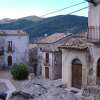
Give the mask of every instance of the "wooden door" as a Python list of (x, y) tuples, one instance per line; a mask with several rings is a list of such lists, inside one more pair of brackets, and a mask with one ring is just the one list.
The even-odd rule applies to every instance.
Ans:
[(12, 64), (12, 56), (8, 56), (8, 66), (11, 66)]
[(97, 63), (97, 85), (100, 85), (100, 58)]
[(49, 79), (49, 67), (45, 67), (45, 78), (48, 79)]
[(72, 87), (79, 88), (81, 88), (82, 82), (82, 65), (80, 64), (73, 64), (72, 67)]

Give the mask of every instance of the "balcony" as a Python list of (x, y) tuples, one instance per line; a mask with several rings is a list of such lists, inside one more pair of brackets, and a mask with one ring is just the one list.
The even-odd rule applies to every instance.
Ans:
[(90, 28), (89, 26), (87, 39), (93, 42), (100, 42), (100, 27), (98, 26), (91, 26)]
[(10, 47), (8, 47), (7, 52), (8, 53), (13, 53), (15, 51), (14, 48)]

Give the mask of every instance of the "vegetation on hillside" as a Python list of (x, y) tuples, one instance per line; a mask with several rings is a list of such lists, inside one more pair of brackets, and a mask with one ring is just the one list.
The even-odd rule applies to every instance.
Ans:
[[(20, 29), (25, 31), (29, 34), (30, 40), (31, 41), (32, 41), (36, 38), (39, 37), (44, 36), (44, 34), (50, 35), (51, 34), (58, 32), (63, 32), (78, 33), (85, 32), (87, 31), (88, 21), (87, 17), (84, 17), (72, 15), (58, 15), (60, 16), (56, 16), (47, 18), (43, 18), (37, 17), (37, 19), (35, 15), (35, 18), (32, 19), (32, 16), (30, 17), (26, 17), (16, 20), (13, 22), (4, 24), (0, 24), (0, 29)], [(30, 18), (30, 20), (28, 19)]]

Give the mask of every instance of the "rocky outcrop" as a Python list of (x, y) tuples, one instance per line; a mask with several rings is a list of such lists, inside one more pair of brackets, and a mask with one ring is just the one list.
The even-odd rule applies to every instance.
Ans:
[(22, 88), (21, 91), (17, 92), (14, 92), (10, 98), (9, 100), (19, 100), (17, 99), (24, 100), (82, 100), (81, 94), (80, 96), (78, 93), (78, 92), (67, 90), (66, 89), (64, 85), (62, 84), (61, 80), (57, 80), (51, 81), (49, 80), (35, 79), (31, 81), (28, 81), (22, 84)]

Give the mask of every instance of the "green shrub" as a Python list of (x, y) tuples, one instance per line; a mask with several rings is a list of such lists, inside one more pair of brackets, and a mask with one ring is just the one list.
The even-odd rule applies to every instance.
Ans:
[(27, 66), (23, 64), (16, 64), (16, 66), (15, 64), (11, 70), (11, 73), (14, 79), (19, 80), (23, 80), (28, 78), (28, 74), (29, 74)]

